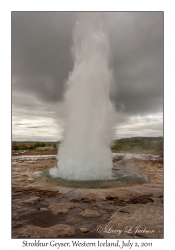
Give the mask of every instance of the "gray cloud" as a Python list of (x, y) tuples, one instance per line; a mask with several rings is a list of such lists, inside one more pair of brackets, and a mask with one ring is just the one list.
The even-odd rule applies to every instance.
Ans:
[(74, 13), (65, 14), (67, 13), (55, 12), (51, 13), (47, 12), (12, 12), (12, 59), (13, 91), (27, 92), (38, 97), (40, 99), (44, 101), (55, 102), (63, 98), (64, 85), (63, 84), (67, 77), (69, 70), (72, 69), (73, 61), (70, 52), (72, 41), (72, 31), (75, 20)]
[[(63, 116), (62, 104), (65, 88), (65, 82), (69, 74), (73, 67), (73, 58), (71, 52), (72, 42), (72, 31), (75, 25), (76, 20), (80, 18), (80, 13), (74, 12), (12, 12), (12, 102), (13, 106), (12, 111), (14, 117), (22, 118), (31, 117), (49, 117), (55, 119), (55, 110), (57, 115)], [(118, 111), (122, 108), (123, 112), (120, 116), (119, 122), (127, 121), (132, 116), (159, 113), (163, 111), (163, 12), (105, 12), (105, 24), (108, 31), (111, 52), (110, 53), (110, 66), (113, 70), (114, 80), (111, 92), (111, 97)]]
[(134, 114), (135, 113), (144, 113), (162, 111), (163, 105), (163, 12), (133, 12), (125, 13), (122, 12), (117, 14), (113, 13), (109, 15), (109, 36), (111, 44), (111, 52), (112, 56), (115, 82), (114, 90), (112, 96), (117, 108), (120, 103), (124, 103), (125, 108), (125, 112)]

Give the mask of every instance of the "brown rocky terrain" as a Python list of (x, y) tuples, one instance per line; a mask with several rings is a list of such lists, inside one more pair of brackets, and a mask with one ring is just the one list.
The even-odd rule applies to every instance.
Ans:
[(145, 175), (148, 177), (148, 182), (142, 183), (136, 183), (120, 186), (100, 189), (67, 187), (59, 186), (45, 178), (38, 177), (37, 172), (56, 166), (57, 161), (54, 155), (36, 156), (38, 155), (24, 156), (26, 157), (16, 155), (12, 157), (12, 238), (87, 238), (163, 238), (163, 160), (162, 156), (121, 154), (113, 154), (114, 165), (119, 164), (126, 167), (128, 166)]

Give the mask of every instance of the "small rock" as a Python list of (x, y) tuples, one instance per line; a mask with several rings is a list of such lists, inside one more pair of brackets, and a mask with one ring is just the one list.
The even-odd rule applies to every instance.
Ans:
[(68, 213), (69, 209), (71, 209), (75, 207), (73, 203), (67, 202), (64, 202), (60, 203), (53, 203), (49, 205), (49, 207), (54, 214), (64, 214)]
[(80, 213), (81, 216), (86, 217), (97, 217), (101, 216), (101, 214), (95, 210), (87, 209), (84, 210), (84, 211)]
[(89, 232), (89, 228), (80, 228), (80, 231), (84, 233), (85, 233)]
[(29, 204), (33, 204), (39, 201), (40, 197), (32, 197), (34, 198), (30, 198), (24, 201), (25, 203)]

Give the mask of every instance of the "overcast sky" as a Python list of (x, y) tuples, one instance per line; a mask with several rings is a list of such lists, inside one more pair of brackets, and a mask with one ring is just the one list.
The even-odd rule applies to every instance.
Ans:
[[(75, 23), (79, 18), (79, 13), (75, 12), (12, 12), (12, 140), (29, 140), (56, 141), (61, 138), (64, 113), (62, 106), (66, 81), (73, 68), (73, 58), (71, 53), (71, 49), (73, 44), (72, 33)], [(118, 120), (116, 127), (116, 138), (139, 136), (163, 136), (163, 12), (105, 12), (105, 24), (108, 32), (110, 45), (110, 68), (113, 69), (114, 81), (111, 91), (111, 99), (115, 104)]]

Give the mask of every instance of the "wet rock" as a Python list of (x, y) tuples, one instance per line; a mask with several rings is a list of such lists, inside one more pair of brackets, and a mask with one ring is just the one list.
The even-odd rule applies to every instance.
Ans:
[(138, 194), (131, 195), (124, 197), (119, 197), (114, 195), (108, 196), (106, 196), (106, 200), (108, 200), (112, 203), (116, 205), (123, 206), (125, 206), (131, 204), (135, 204), (139, 203), (141, 204), (145, 204), (149, 202), (154, 202), (153, 198), (151, 196), (153, 195), (149, 194), (141, 194), (141, 196), (138, 192)]
[(85, 233), (89, 232), (89, 228), (80, 228), (80, 231), (84, 233)]
[(72, 202), (82, 202), (89, 203), (90, 201), (90, 199), (85, 197), (75, 197), (69, 200)]
[(108, 202), (96, 202), (92, 203), (90, 208), (96, 210), (101, 209), (106, 211), (110, 211), (108, 212), (113, 211), (115, 210), (116, 212), (116, 207)]
[(92, 192), (82, 196), (76, 197), (71, 198), (70, 201), (73, 202), (79, 202), (90, 203), (98, 201), (105, 200), (105, 194), (102, 192), (98, 192), (96, 190), (92, 191)]
[(46, 208), (37, 208), (37, 210), (42, 212), (47, 211), (49, 210)]
[(23, 219), (25, 217), (29, 217), (30, 215), (34, 214), (38, 213), (37, 214), (48, 211), (48, 208), (26, 208), (28, 209), (18, 210), (19, 215), (18, 213), (18, 216), (15, 216), (19, 218), (17, 219)]
[(12, 196), (12, 199), (14, 204), (17, 203), (21, 203), (21, 199), (17, 199), (15, 196), (15, 200)]
[(114, 205), (123, 206), (127, 205), (127, 201), (124, 200), (120, 198), (119, 200), (118, 196), (106, 196), (106, 200), (110, 201), (108, 202)]
[[(57, 163), (57, 159), (48, 159), (44, 158), (40, 159), (33, 158), (32, 161), (29, 157), (23, 160), (14, 159), (12, 167), (12, 217), (14, 229), (16, 230), (22, 227), (31, 225), (31, 219), (38, 226), (49, 227), (59, 223), (63, 223), (71, 225), (76, 225), (80, 234), (82, 234), (79, 228), (91, 228), (95, 229), (97, 220), (107, 226), (106, 231), (121, 227), (130, 226), (136, 227), (136, 223), (144, 228), (145, 225), (151, 228), (155, 227), (155, 232), (152, 238), (161, 238), (163, 230), (161, 219), (163, 224), (163, 212), (162, 208), (163, 196), (163, 163), (161, 158), (153, 156), (151, 157), (157, 159), (157, 163), (154, 159), (149, 159), (146, 155), (142, 156), (130, 154), (123, 158), (123, 154), (114, 154), (119, 158), (113, 161), (120, 161), (120, 164), (128, 166), (138, 170), (138, 172), (148, 176), (149, 181), (141, 184), (137, 183), (120, 186), (107, 189), (92, 189), (59, 187), (44, 178), (39, 178), (34, 175), (35, 172), (42, 171), (46, 168), (54, 167)], [(130, 234), (123, 231), (122, 236), (110, 233), (101, 232), (101, 236), (97, 234), (97, 237), (116, 238), (116, 236), (120, 238), (133, 238), (150, 237), (149, 233), (145, 231), (143, 235), (141, 230), (136, 233)], [(69, 213), (64, 216), (56, 216), (51, 210), (52, 204), (50, 208), (47, 207), (55, 202), (66, 203), (71, 203), (77, 207), (70, 211), (68, 207), (59, 208), (57, 212)], [(80, 216), (79, 213), (88, 208), (95, 212), (99, 211), (102, 216), (97, 219), (91, 219)], [(40, 202), (32, 204), (23, 202), (32, 197), (40, 197)], [(146, 207), (143, 211), (143, 216), (140, 215), (141, 208)], [(147, 224), (142, 220), (145, 215)], [(109, 215), (117, 213), (115, 218)], [(56, 223), (55, 217), (60, 217)], [(52, 217), (53, 219), (52, 223), (49, 222)], [(89, 232), (86, 236), (90, 236), (91, 232)], [(114, 167), (118, 164), (114, 162)], [(46, 206), (49, 211), (46, 211)], [(157, 226), (155, 221), (157, 219)]]
[(64, 202), (60, 203), (53, 203), (49, 205), (49, 207), (54, 214), (64, 214), (68, 213), (69, 209), (71, 209), (75, 207), (73, 203), (67, 202)]
[(81, 216), (86, 217), (97, 217), (101, 216), (101, 214), (95, 210), (87, 209), (84, 210), (84, 211), (80, 213)]
[(124, 207), (125, 208), (120, 208), (118, 211), (122, 213), (128, 213), (129, 215), (129, 211)]
[(39, 201), (40, 199), (40, 197), (34, 197), (30, 198), (26, 200), (24, 200), (24, 203), (31, 204), (33, 204)]
[(113, 162), (118, 162), (123, 160), (124, 159), (124, 155), (120, 155), (118, 156), (113, 158)]
[(43, 187), (37, 186), (35, 181), (34, 185), (36, 186), (31, 186), (30, 184), (28, 187), (27, 183), (24, 185), (19, 186), (19, 184), (12, 184), (13, 193), (14, 192), (22, 192), (23, 194), (30, 195), (36, 195), (42, 197), (49, 197), (47, 198), (58, 196), (60, 194), (58, 190), (51, 189), (47, 189)]
[(32, 178), (28, 178), (27, 181), (29, 183), (34, 183), (36, 181)]
[(12, 226), (14, 228), (22, 227), (23, 226), (23, 222), (19, 221), (14, 221), (13, 219)]
[(148, 202), (153, 202), (155, 201), (151, 198), (151, 194), (147, 194), (149, 195), (143, 195), (136, 197), (131, 198), (129, 201), (130, 204), (135, 204), (139, 203), (142, 204), (146, 204)]
[(63, 224), (57, 224), (57, 225), (47, 228), (43, 228), (36, 226), (31, 225), (17, 229), (13, 230), (12, 237), (13, 238), (54, 238), (68, 236), (75, 234), (75, 229), (71, 226)]
[[(131, 204), (127, 206), (121, 208), (116, 211), (110, 218), (108, 224), (98, 225), (100, 235), (106, 238), (127, 238), (128, 236), (132, 238), (163, 238), (163, 209), (161, 205), (154, 206), (151, 202), (146, 204)], [(119, 235), (119, 230), (121, 231)]]
[(118, 197), (116, 196), (106, 196), (106, 200), (118, 200)]

